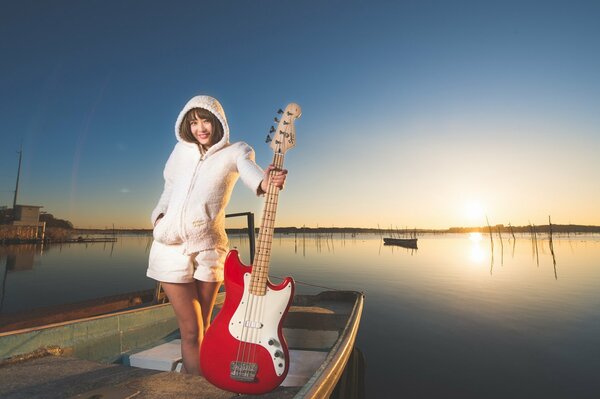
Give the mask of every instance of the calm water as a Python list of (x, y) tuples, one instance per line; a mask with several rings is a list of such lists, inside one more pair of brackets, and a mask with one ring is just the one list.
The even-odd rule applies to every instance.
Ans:
[[(378, 236), (320, 238), (282, 235), (274, 239), (271, 275), (277, 276), (292, 275), (297, 281), (334, 288), (365, 291), (366, 301), (357, 344), (367, 357), (367, 397), (380, 398), (418, 397), (495, 398), (599, 398), (600, 392), (600, 236), (554, 238), (555, 268), (547, 241), (539, 241), (537, 254), (528, 237), (517, 237), (516, 242), (494, 242), (493, 264), (488, 236), (451, 235), (419, 237), (419, 251), (383, 246)], [(74, 244), (33, 249), (0, 247), (0, 276), (4, 276), (2, 294), (2, 312), (23, 311), (41, 305), (50, 305), (151, 288), (155, 284), (144, 276), (150, 237), (124, 235), (116, 244)], [(231, 246), (237, 246), (246, 261), (249, 257), (246, 239), (231, 237)], [(299, 284), (301, 293), (319, 292), (321, 288)]]

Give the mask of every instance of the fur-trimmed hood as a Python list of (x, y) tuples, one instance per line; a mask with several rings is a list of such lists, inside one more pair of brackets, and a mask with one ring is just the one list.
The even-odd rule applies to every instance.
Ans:
[(208, 153), (211, 153), (216, 151), (229, 143), (229, 127), (223, 107), (218, 100), (212, 97), (204, 95), (199, 95), (192, 98), (188, 101), (180, 112), (175, 123), (175, 136), (178, 141), (185, 144), (195, 145), (195, 143), (191, 143), (185, 140), (181, 135), (181, 125), (187, 112), (195, 108), (202, 108), (207, 110), (216, 116), (216, 117), (220, 122), (223, 128), (223, 136), (220, 141), (216, 143), (209, 148)]

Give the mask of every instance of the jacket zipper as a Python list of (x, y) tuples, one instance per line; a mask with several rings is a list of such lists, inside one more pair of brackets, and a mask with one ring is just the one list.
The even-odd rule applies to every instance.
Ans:
[(190, 183), (188, 189), (185, 200), (183, 204), (182, 209), (180, 220), (180, 234), (182, 241), (187, 242), (187, 236), (185, 226), (185, 214), (190, 195), (192, 191), (195, 184), (197, 174), (204, 159), (204, 155), (200, 155), (200, 158), (197, 163)]

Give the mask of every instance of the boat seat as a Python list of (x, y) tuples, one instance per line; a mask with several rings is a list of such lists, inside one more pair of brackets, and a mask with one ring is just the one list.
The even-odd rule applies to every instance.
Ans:
[(328, 330), (313, 330), (294, 328), (284, 328), (283, 333), (290, 349), (324, 351), (329, 351), (336, 341), (339, 335), (338, 331)]
[(176, 339), (171, 341), (134, 354), (129, 355), (129, 365), (140, 368), (164, 371), (177, 371), (176, 368), (181, 366), (182, 357), (181, 354), (181, 339)]

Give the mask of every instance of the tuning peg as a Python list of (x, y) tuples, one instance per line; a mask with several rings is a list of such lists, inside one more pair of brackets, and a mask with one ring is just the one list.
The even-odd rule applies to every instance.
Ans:
[(272, 141), (272, 138), (268, 135), (267, 134), (265, 142), (268, 143)]
[(274, 121), (279, 123), (281, 121), (276, 117), (275, 116)]
[(280, 109), (276, 112), (279, 114), (283, 114), (284, 111), (281, 109)]
[(271, 126), (269, 132), (270, 133), (276, 132), (275, 131), (275, 130), (274, 126)]
[(283, 121), (284, 126), (285, 125), (289, 125), (289, 122), (285, 121)]
[(290, 116), (294, 115), (292, 113), (288, 111), (286, 114), (289, 116)]

